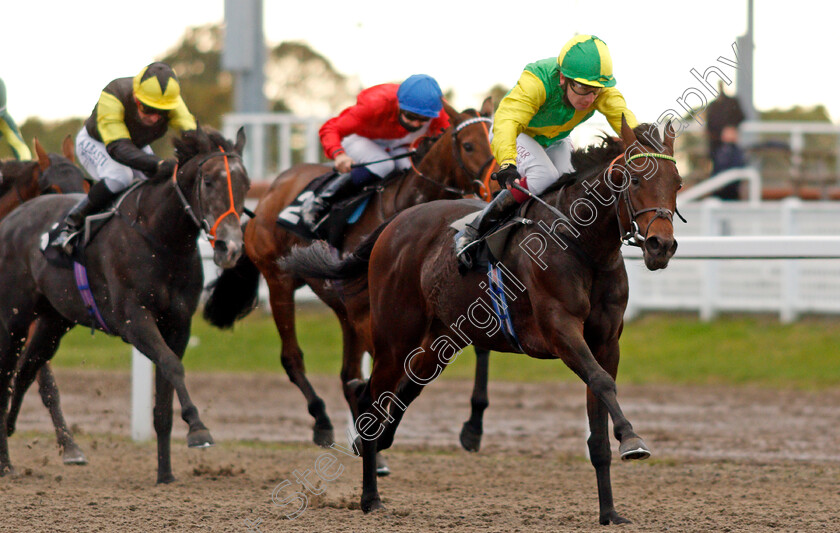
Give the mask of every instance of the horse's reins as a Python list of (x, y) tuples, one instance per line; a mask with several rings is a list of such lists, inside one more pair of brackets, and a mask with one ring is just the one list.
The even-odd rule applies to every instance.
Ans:
[[(235, 217), (239, 222), (239, 216), (235, 208), (232, 187), (232, 179), (228, 157), (240, 157), (240, 155), (235, 153), (228, 153), (220, 146), (220, 152), (216, 152), (206, 155), (198, 164), (198, 173), (199, 187), (201, 187), (203, 181), (201, 178), (201, 167), (210, 159), (216, 157), (223, 157), (225, 166), (227, 183), (230, 203), (228, 210), (218, 217), (212, 227), (209, 224), (206, 220), (197, 216), (177, 182), (178, 165), (176, 164), (172, 177), (172, 183), (179, 198), (185, 210), (198, 229), (204, 229), (207, 234), (211, 247), (215, 248), (216, 240), (216, 230), (223, 219), (230, 215)], [(199, 201), (201, 200), (201, 196), (199, 192)]]
[[(656, 219), (661, 218), (668, 220), (673, 225), (673, 218), (674, 212), (666, 208), (660, 207), (651, 207), (638, 210), (633, 207), (629, 185), (621, 191), (616, 193), (616, 216), (619, 227), (620, 240), (626, 245), (641, 247), (645, 241), (651, 225)], [(644, 152), (627, 157), (625, 164), (628, 164), (635, 159), (642, 158), (650, 158), (663, 159), (677, 164), (674, 157), (659, 153)], [(630, 220), (630, 226), (626, 233), (620, 215), (620, 209), (619, 196), (626, 206)], [(648, 212), (654, 212), (655, 214), (648, 223), (642, 235), (637, 220), (638, 216)], [(605, 173), (607, 180), (611, 179), (612, 174), (615, 163), (626, 155), (623, 153), (612, 160)], [(677, 215), (685, 223), (685, 218), (675, 209)]]

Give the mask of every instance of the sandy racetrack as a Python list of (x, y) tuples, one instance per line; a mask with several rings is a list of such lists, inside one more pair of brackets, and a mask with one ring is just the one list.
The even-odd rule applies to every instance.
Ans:
[[(85, 467), (64, 467), (57, 453), (49, 419), (36, 394), (30, 394), (9, 446), (18, 475), (0, 480), (0, 494), (6, 511), (0, 531), (484, 531), (599, 531), (594, 471), (585, 456), (586, 430), (583, 385), (491, 383), (482, 452), (473, 455), (461, 450), (456, 437), (468, 413), (469, 382), (440, 380), (429, 387), (408, 411), (392, 450), (386, 451), (393, 474), (379, 483), (387, 512), (365, 517), (358, 509), (361, 461), (332, 451), (343, 470), (335, 481), (319, 483), (320, 496), (309, 495), (309, 507), (292, 522), (283, 516), (296, 506), (283, 509), (271, 503), (272, 490), (287, 479), (293, 484), (279, 494), (284, 498), (301, 489), (292, 472), (310, 470), (324, 451), (309, 443), (311, 422), (300, 394), (282, 375), (188, 374), (189, 390), (219, 445), (207, 450), (188, 450), (184, 443), (186, 427), (176, 416), (172, 463), (178, 482), (167, 486), (155, 485), (155, 444), (129, 441), (129, 376), (123, 372), (57, 371), (65, 412), (91, 462)], [(629, 419), (654, 452), (653, 460), (639, 463), (613, 462), (613, 482), (617, 511), (635, 522), (620, 531), (840, 531), (840, 391), (813, 393), (720, 387), (630, 386), (619, 384), (619, 399)], [(315, 377), (312, 384), (322, 393), (340, 435), (347, 419), (337, 378)]]

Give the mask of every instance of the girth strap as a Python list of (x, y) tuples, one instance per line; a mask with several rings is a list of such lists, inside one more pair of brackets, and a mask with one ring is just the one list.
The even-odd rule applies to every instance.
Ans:
[[(74, 262), (74, 272), (76, 283), (85, 306), (88, 312), (102, 328), (107, 334), (111, 333), (99, 311), (92, 293), (87, 274), (86, 269), (80, 262)], [(91, 335), (96, 330), (92, 325), (91, 330)]]

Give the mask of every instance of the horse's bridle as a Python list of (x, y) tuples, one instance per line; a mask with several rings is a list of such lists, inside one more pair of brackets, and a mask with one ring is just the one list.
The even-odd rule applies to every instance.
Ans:
[[(634, 207), (630, 193), (630, 182), (628, 185), (615, 193), (616, 205), (616, 216), (619, 228), (620, 238), (623, 244), (633, 246), (642, 247), (652, 224), (656, 219), (661, 218), (668, 220), (673, 225), (674, 212), (664, 207), (649, 207), (637, 211)], [(676, 158), (660, 153), (644, 152), (627, 157), (625, 165), (637, 158), (651, 158), (662, 159), (676, 163)], [(642, 235), (637, 219), (640, 215), (649, 212), (655, 213), (647, 225)], [(620, 209), (622, 201), (625, 205), (630, 219), (630, 226), (626, 233), (620, 215)], [(611, 181), (613, 170), (616, 162), (625, 156), (624, 152), (612, 160), (605, 173), (606, 179)], [(675, 211), (682, 221), (687, 222), (676, 208)]]
[(240, 154), (234, 153), (228, 153), (220, 146), (220, 151), (211, 153), (204, 156), (197, 164), (198, 198), (200, 204), (202, 200), (201, 190), (203, 183), (201, 168), (209, 160), (216, 157), (223, 157), (225, 166), (230, 205), (227, 211), (218, 217), (212, 226), (202, 217), (197, 216), (192, 207), (177, 182), (178, 167), (177, 163), (173, 172), (172, 183), (179, 198), (185, 210), (198, 229), (203, 229), (206, 233), (211, 246), (215, 248), (216, 240), (216, 230), (223, 219), (230, 215), (235, 217), (239, 222), (239, 215), (235, 210), (232, 186), (232, 178), (228, 158), (234, 157), (241, 158)]
[[(458, 147), (458, 134), (466, 128), (474, 124), (485, 123), (492, 123), (492, 119), (485, 117), (477, 116), (461, 123), (452, 129), (452, 143), (453, 155), (460, 168), (471, 178), (473, 183), (478, 182), (480, 195), (480, 186), (483, 184), (482, 177), (488, 170), (494, 160), (492, 156), (482, 165), (478, 173), (473, 173), (469, 171), (462, 159)], [(445, 185), (425, 175), (417, 168), (412, 160), (411, 164), (413, 169), (418, 176), (440, 189), (444, 191), (461, 197), (474, 192), (459, 188)]]

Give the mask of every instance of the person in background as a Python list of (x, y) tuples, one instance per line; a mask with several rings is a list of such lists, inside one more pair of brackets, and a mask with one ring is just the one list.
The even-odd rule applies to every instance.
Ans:
[(8, 143), (14, 155), (17, 160), (31, 160), (31, 152), (24, 141), (16, 124), (7, 110), (7, 103), (5, 83), (0, 78), (0, 134)]
[[(733, 168), (741, 168), (747, 165), (743, 151), (738, 144), (738, 130), (736, 126), (728, 125), (723, 128), (720, 135), (720, 143), (714, 153), (712, 176)], [(740, 189), (740, 182), (735, 182), (725, 185), (711, 194), (723, 200), (738, 200), (741, 198)]]

